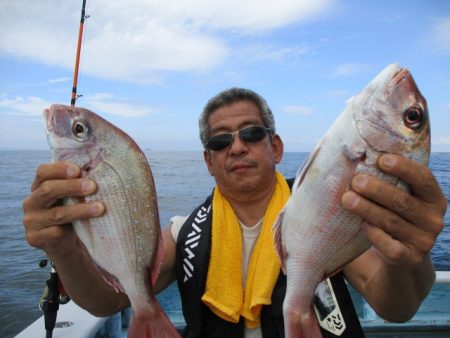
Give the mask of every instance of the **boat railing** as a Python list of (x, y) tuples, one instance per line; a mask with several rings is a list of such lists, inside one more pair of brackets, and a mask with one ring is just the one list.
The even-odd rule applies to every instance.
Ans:
[[(400, 324), (389, 323), (381, 319), (362, 298), (357, 299), (358, 295), (352, 294), (359, 317), (367, 338), (390, 337), (450, 337), (450, 271), (437, 271), (435, 284), (429, 295), (424, 301), (416, 315), (410, 321)], [(125, 337), (131, 316), (131, 310), (127, 309), (110, 317), (95, 317), (79, 307), (73, 301), (60, 307), (55, 330), (53, 334), (53, 338), (69, 338), (73, 337), (88, 338), (111, 337)], [(42, 316), (15, 337), (22, 338), (42, 337), (44, 331), (44, 320)], [(174, 323), (178, 328), (184, 324), (181, 316), (173, 316), (169, 315), (170, 318)]]
[(386, 321), (379, 317), (371, 307), (364, 301), (359, 305), (363, 305), (357, 308), (358, 301), (354, 299), (355, 305), (367, 338), (392, 337), (450, 337), (450, 271), (436, 271), (436, 280), (432, 289), (428, 297), (424, 300), (415, 316), (410, 320), (404, 323), (391, 323)]
[(435, 284), (450, 284), (450, 271), (436, 271), (436, 279)]

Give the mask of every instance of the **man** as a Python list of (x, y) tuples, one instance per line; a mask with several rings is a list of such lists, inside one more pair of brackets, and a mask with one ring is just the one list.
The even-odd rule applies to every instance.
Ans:
[[(204, 147), (204, 158), (210, 174), (214, 176), (217, 186), (213, 194), (186, 219), (177, 217), (173, 219), (173, 224), (164, 231), (165, 255), (157, 285), (158, 292), (178, 278), (187, 325), (186, 337), (282, 337), (274, 309), (267, 312), (267, 296), (276, 302), (283, 298), (284, 280), (268, 251), (270, 246), (257, 244), (267, 239), (263, 233), (286, 196), (286, 181), (275, 172), (275, 165), (281, 161), (283, 150), (282, 140), (275, 132), (273, 116), (264, 99), (252, 91), (233, 88), (219, 94), (208, 102), (200, 118), (200, 134)], [(406, 321), (412, 317), (433, 284), (435, 275), (429, 254), (442, 228), (447, 202), (433, 175), (428, 168), (396, 155), (384, 155), (379, 158), (378, 164), (381, 170), (406, 182), (411, 186), (411, 195), (372, 176), (358, 174), (353, 178), (351, 188), (342, 197), (343, 206), (366, 220), (362, 229), (373, 244), (372, 248), (344, 267), (343, 272), (348, 282), (354, 286), (384, 319), (395, 322)], [(127, 295), (115, 293), (100, 277), (92, 260), (70, 226), (73, 220), (102, 216), (105, 207), (98, 202), (61, 207), (56, 201), (68, 196), (85, 196), (96, 192), (95, 182), (80, 177), (80, 168), (70, 163), (59, 162), (38, 167), (30, 196), (24, 202), (24, 222), (27, 241), (30, 245), (43, 249), (55, 264), (66, 289), (73, 300), (96, 316), (109, 315), (129, 305)], [(185, 273), (182, 260), (186, 235), (198, 214), (209, 218), (204, 230), (210, 236), (203, 236), (198, 246), (200, 261), (191, 261), (195, 269)], [(262, 285), (264, 300), (254, 308), (248, 307), (246, 296)], [(258, 265), (251, 261), (255, 250), (268, 259), (268, 273), (257, 270)], [(231, 271), (229, 276), (241, 283), (227, 285), (219, 270)], [(231, 261), (223, 256), (224, 250), (236, 259)], [(246, 284), (247, 274), (252, 274), (252, 282)], [(233, 274), (236, 265), (240, 270)]]

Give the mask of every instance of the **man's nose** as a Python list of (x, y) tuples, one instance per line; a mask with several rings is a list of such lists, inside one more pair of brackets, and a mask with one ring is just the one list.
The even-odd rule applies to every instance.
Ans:
[(229, 152), (235, 154), (239, 154), (248, 150), (248, 146), (246, 142), (240, 138), (239, 134), (237, 133), (233, 133)]

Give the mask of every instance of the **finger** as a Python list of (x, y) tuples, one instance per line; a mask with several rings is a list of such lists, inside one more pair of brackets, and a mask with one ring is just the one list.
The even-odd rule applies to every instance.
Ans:
[(409, 185), (413, 194), (428, 203), (438, 203), (441, 209), (443, 210), (447, 207), (446, 198), (431, 170), (425, 166), (401, 156), (397, 155), (389, 154), (388, 155), (384, 155), (379, 158), (378, 163), (381, 170), (388, 174), (395, 176)]
[(71, 237), (76, 238), (72, 227), (69, 223), (64, 225), (47, 227), (36, 230), (32, 229), (25, 231), (25, 238), (29, 245), (46, 250), (51, 250), (51, 248), (56, 248), (61, 245), (68, 246), (66, 239)]
[[(424, 253), (428, 252), (434, 244), (435, 240), (435, 234), (415, 226), (395, 213), (372, 202), (352, 191), (348, 191), (343, 195), (342, 202), (344, 207), (360, 217), (368, 223), (374, 225), (379, 229), (389, 236), (382, 239), (389, 239), (385, 245), (392, 246), (398, 241), (409, 247)], [(379, 232), (377, 232), (379, 237)], [(380, 237), (375, 238), (380, 239)]]
[(36, 172), (36, 176), (31, 188), (32, 192), (38, 188), (44, 181), (52, 179), (66, 179), (75, 178), (80, 176), (81, 172), (80, 168), (76, 165), (72, 163), (62, 161), (47, 164), (43, 164), (39, 166)]
[(363, 174), (359, 174), (352, 179), (351, 185), (354, 190), (380, 205), (385, 207), (391, 210), (412, 223), (428, 225), (429, 224), (428, 211), (424, 204), (404, 190), (385, 181), (370, 175)]
[(360, 174), (354, 177), (351, 183), (352, 188), (360, 194), (389, 209), (396, 213), (413, 224), (418, 225), (423, 229), (430, 232), (436, 237), (443, 229), (444, 225), (444, 221), (443, 217), (447, 206), (447, 202), (445, 196), (434, 202), (427, 202), (423, 200), (418, 196), (412, 195), (404, 190), (385, 181), (376, 177), (369, 175)]
[(419, 263), (427, 253), (425, 253), (405, 245), (398, 240), (392, 237), (381, 229), (368, 223), (363, 223), (361, 227), (366, 236), (373, 245), (373, 247), (386, 262), (392, 265), (413, 265)]
[(92, 194), (96, 191), (97, 187), (94, 180), (77, 178), (78, 179), (69, 179), (47, 180), (41, 183), (37, 189), (24, 201), (23, 205), (24, 211), (29, 211), (44, 208), (48, 208), (53, 205), (60, 199), (67, 197), (83, 197)]
[(94, 217), (98, 217), (102, 215), (105, 209), (103, 204), (99, 202), (91, 202), (87, 203), (83, 203), (74, 205), (64, 205), (58, 206), (48, 209), (42, 209), (25, 214), (23, 219), (23, 223), (27, 231), (27, 232), (40, 231), (46, 228), (64, 224), (72, 223), (76, 220), (86, 220)]

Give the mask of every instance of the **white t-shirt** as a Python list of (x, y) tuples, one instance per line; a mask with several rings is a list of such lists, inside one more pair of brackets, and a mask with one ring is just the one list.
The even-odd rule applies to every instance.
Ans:
[[(248, 227), (239, 221), (242, 230), (243, 242), (243, 255), (242, 260), (243, 272), (243, 285), (244, 289), (246, 280), (248, 267), (252, 252), (255, 244), (260, 232), (263, 223), (261, 218), (259, 222), (252, 227)], [(173, 237), (176, 243), (178, 236), (179, 232), (183, 224), (184, 224), (188, 217), (184, 216), (176, 216), (171, 218), (171, 232)], [(261, 327), (256, 328), (252, 329), (245, 328), (245, 338), (262, 338), (262, 334)]]

